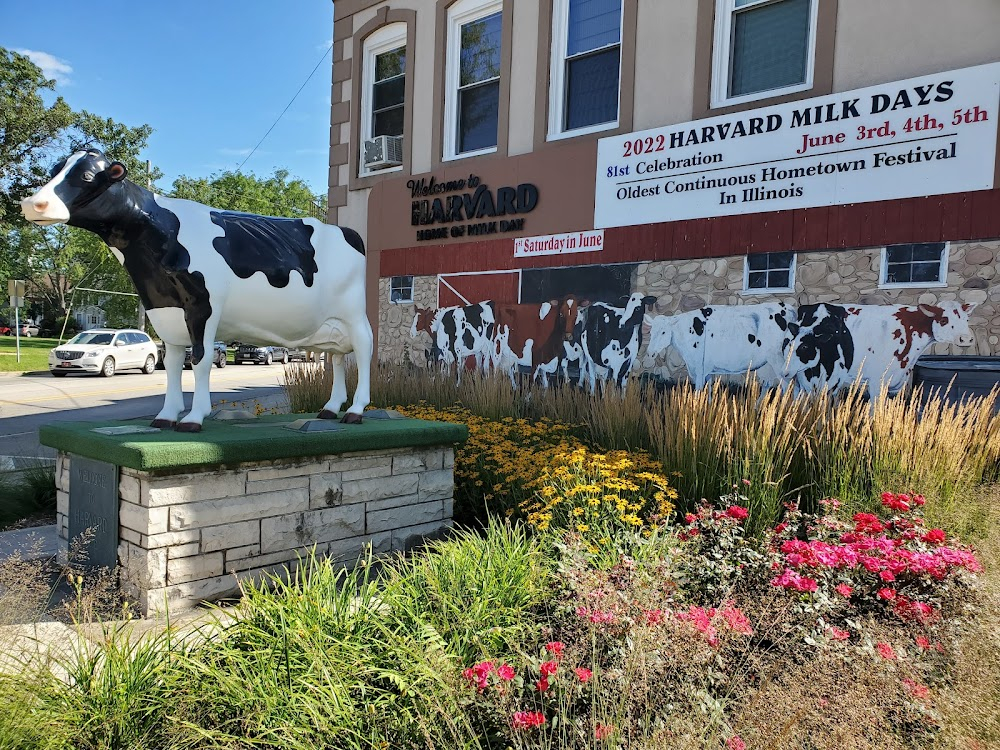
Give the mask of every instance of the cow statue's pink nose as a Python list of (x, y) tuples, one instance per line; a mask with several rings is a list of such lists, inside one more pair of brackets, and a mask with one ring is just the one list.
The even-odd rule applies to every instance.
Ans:
[(37, 200), (32, 202), (33, 207), (36, 211), (41, 212), (45, 210), (49, 206), (49, 202), (46, 200)]

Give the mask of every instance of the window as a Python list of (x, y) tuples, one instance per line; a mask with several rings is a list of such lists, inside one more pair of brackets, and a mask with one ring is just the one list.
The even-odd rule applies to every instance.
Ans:
[(92, 325), (97, 325), (98, 321), (97, 316), (93, 314), (92, 313), (89, 317), (89, 324)]
[(600, 301), (619, 306), (632, 294), (632, 279), (637, 264), (610, 264), (538, 269), (524, 269), (521, 273), (520, 302), (525, 303), (543, 303), (573, 295), (579, 300)]
[(947, 275), (948, 247), (947, 243), (917, 243), (889, 246), (884, 249), (882, 255), (880, 287), (940, 286), (946, 284)]
[(750, 293), (790, 292), (794, 290), (795, 255), (791, 252), (777, 252), (756, 254), (745, 256), (744, 291)]
[(719, 107), (809, 89), (813, 80), (816, 21), (818, 0), (717, 0), (712, 106)]
[(549, 135), (553, 138), (565, 133), (572, 135), (615, 127), (618, 123), (621, 56), (622, 0), (555, 0), (553, 8), (553, 29), (551, 73)]
[(362, 88), (359, 172), (363, 175), (371, 172), (364, 165), (364, 143), (380, 135), (402, 136), (404, 132), (406, 64), (406, 24), (396, 23), (380, 29), (365, 39), (362, 76)]
[(407, 276), (395, 276), (390, 278), (390, 303), (409, 303), (413, 301), (413, 275)]
[(448, 17), (447, 91), (445, 99), (445, 132), (444, 159), (494, 152), (497, 146), (498, 136), (501, 49), (502, 45), (502, 1), (485, 3), (480, 0), (461, 0), (449, 8)]

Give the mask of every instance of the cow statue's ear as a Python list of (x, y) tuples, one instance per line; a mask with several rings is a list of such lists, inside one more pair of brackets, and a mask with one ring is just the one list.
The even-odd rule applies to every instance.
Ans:
[(918, 307), (919, 310), (928, 317), (933, 318), (938, 318), (942, 309), (935, 307), (925, 304), (919, 304)]
[(119, 182), (127, 177), (127, 169), (121, 162), (115, 161), (106, 169), (106, 175), (111, 182)]

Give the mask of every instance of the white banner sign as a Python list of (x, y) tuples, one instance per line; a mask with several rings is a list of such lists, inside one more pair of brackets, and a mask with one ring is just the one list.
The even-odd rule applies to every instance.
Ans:
[(1000, 62), (806, 100), (603, 139), (599, 142), (594, 227), (612, 227), (990, 189), (994, 186), (1000, 94)]
[(514, 257), (529, 257), (545, 255), (556, 255), (583, 252), (593, 252), (602, 250), (604, 243), (604, 230), (592, 230), (564, 234), (522, 238), (515, 238), (514, 243)]

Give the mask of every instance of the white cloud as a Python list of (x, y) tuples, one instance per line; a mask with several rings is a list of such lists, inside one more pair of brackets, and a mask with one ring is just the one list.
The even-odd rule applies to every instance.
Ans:
[(223, 155), (230, 156), (246, 156), (250, 154), (252, 148), (246, 147), (248, 148), (223, 148), (218, 151)]
[(54, 79), (59, 85), (66, 85), (70, 83), (69, 74), (73, 72), (73, 68), (67, 62), (56, 57), (47, 52), (23, 49), (17, 49), (16, 52), (26, 56), (42, 69), (43, 75), (49, 79)]

